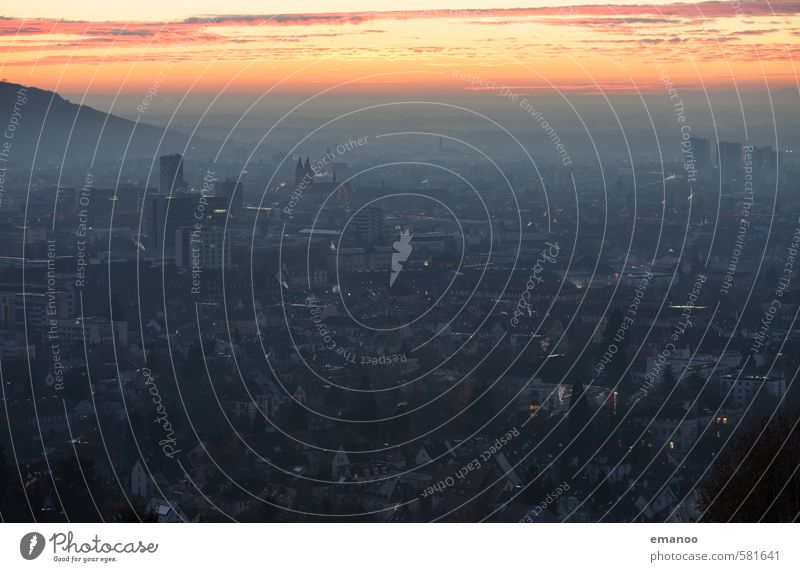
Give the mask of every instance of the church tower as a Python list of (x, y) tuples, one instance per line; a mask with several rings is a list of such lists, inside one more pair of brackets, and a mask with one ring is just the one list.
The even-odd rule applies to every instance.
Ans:
[(305, 175), (305, 168), (301, 157), (299, 157), (296, 165), (295, 172), (295, 188), (299, 188)]
[(312, 191), (315, 179), (315, 174), (311, 164), (309, 156), (307, 155), (305, 162), (303, 165), (303, 176), (300, 180), (305, 180), (305, 191)]
[(313, 191), (315, 180), (315, 173), (308, 155), (304, 162), (301, 155), (298, 159), (295, 169), (295, 189), (300, 189), (303, 193)]

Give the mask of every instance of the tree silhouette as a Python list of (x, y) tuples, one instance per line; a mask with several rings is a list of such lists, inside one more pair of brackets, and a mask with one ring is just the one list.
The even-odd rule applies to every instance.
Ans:
[(748, 431), (723, 452), (710, 477), (700, 490), (698, 507), (705, 512), (701, 520), (711, 522), (758, 522), (793, 522), (800, 512), (800, 432), (795, 425), (800, 410), (780, 414), (768, 424), (764, 422), (753, 430)]
[(118, 522), (129, 523), (136, 523), (140, 522), (147, 523), (152, 523), (157, 522), (157, 518), (154, 513), (140, 510), (127, 504), (125, 504), (120, 510), (117, 520)]
[(94, 503), (101, 504), (99, 483), (95, 475), (94, 460), (82, 460), (76, 457), (68, 457), (59, 462), (54, 475), (56, 484), (65, 515), (72, 522), (97, 522), (100, 517)]
[(295, 430), (307, 430), (309, 426), (308, 412), (306, 408), (293, 399), (289, 407), (288, 422), (290, 429)]
[(661, 394), (666, 398), (672, 391), (676, 384), (676, 378), (673, 371), (671, 364), (667, 364), (663, 372), (661, 379)]
[(360, 420), (366, 420), (378, 418), (380, 416), (373, 386), (368, 376), (365, 375), (361, 377), (357, 387), (360, 391), (356, 393), (351, 399), (352, 405), (351, 415), (353, 419)]
[(572, 447), (575, 455), (580, 455), (584, 449), (589, 435), (588, 431), (582, 431), (589, 421), (590, 417), (590, 413), (585, 390), (582, 382), (578, 378), (573, 385), (568, 416), (568, 428), (570, 440), (575, 440)]

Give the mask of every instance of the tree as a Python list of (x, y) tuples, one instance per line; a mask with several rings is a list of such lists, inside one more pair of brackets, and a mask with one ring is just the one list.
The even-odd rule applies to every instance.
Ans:
[(589, 421), (590, 417), (590, 413), (585, 389), (582, 382), (578, 378), (573, 385), (568, 416), (568, 427), (570, 440), (575, 439), (574, 445), (578, 453), (582, 450), (582, 444), (586, 441), (587, 431), (582, 431)]
[(151, 512), (146, 512), (138, 509), (126, 503), (120, 510), (118, 517), (118, 522), (129, 523), (152, 523), (157, 522), (157, 518), (155, 514)]
[(393, 441), (401, 441), (406, 439), (410, 429), (410, 421), (409, 416), (407, 413), (407, 403), (402, 402), (397, 404), (393, 413), (394, 420), (391, 424), (392, 438)]
[(106, 313), (106, 317), (110, 320), (112, 319), (116, 321), (126, 321), (125, 308), (123, 304), (119, 302), (118, 298), (112, 297), (111, 301), (109, 305)]
[[(2, 445), (0, 445), (0, 492), (5, 493), (7, 490), (10, 483), (10, 475), (6, 461), (5, 451)], [(0, 501), (4, 500), (5, 494), (0, 497)], [(0, 504), (0, 511), (2, 511), (2, 504)]]
[(353, 419), (362, 421), (379, 418), (380, 416), (373, 386), (368, 376), (363, 375), (358, 384), (358, 392), (354, 392), (354, 395), (350, 398), (352, 403), (351, 416)]
[(6, 458), (4, 448), (0, 444), (0, 518), (4, 522), (13, 521), (13, 514), (15, 511), (12, 504), (15, 499), (13, 498), (11, 485), (12, 483), (11, 472), (6, 462)]
[(619, 308), (615, 308), (609, 317), (602, 338), (602, 351), (604, 352), (606, 348), (614, 342), (614, 338), (622, 323), (623, 317), (621, 310)]
[(699, 397), (702, 389), (706, 382), (705, 378), (697, 372), (692, 372), (681, 383), (676, 393), (681, 399), (693, 400)]
[(183, 369), (185, 375), (187, 379), (193, 382), (202, 378), (206, 373), (203, 353), (203, 349), (198, 342), (191, 345), (188, 349), (186, 358)]
[(308, 412), (306, 408), (295, 400), (292, 401), (289, 407), (288, 422), (289, 428), (293, 430), (307, 430), (309, 427)]
[(663, 372), (661, 379), (661, 392), (664, 397), (667, 397), (672, 392), (676, 385), (676, 380), (671, 364), (667, 364)]
[(602, 353), (597, 359), (601, 359), (606, 352), (610, 352), (612, 347), (616, 349), (606, 364), (603, 371), (602, 378), (606, 386), (613, 387), (621, 383), (628, 367), (628, 363), (625, 350), (628, 344), (627, 336), (616, 339), (619, 331), (623, 322), (623, 313), (617, 308), (611, 314), (604, 332), (601, 348)]
[(95, 508), (95, 502), (99, 506), (101, 502), (99, 483), (95, 475), (94, 460), (82, 460), (77, 457), (68, 457), (59, 462), (54, 474), (55, 482), (65, 516), (72, 522), (97, 522), (100, 516)]
[(703, 513), (702, 520), (709, 522), (758, 522), (793, 522), (800, 513), (800, 474), (796, 471), (800, 460), (800, 432), (795, 425), (800, 409), (780, 414), (769, 423), (765, 421), (755, 428), (747, 432), (722, 453), (710, 477), (700, 489), (699, 506)]
[(634, 384), (633, 380), (629, 372), (624, 374), (617, 387), (617, 415), (622, 416), (627, 409), (628, 400), (636, 393), (637, 389)]

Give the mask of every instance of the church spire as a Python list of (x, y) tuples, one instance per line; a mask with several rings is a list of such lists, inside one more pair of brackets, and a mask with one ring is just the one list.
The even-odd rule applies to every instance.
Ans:
[(299, 187), (305, 174), (304, 170), (304, 166), (302, 160), (302, 156), (299, 156), (297, 164), (295, 170), (295, 187)]
[(312, 167), (309, 156), (307, 154), (306, 161), (304, 166), (305, 174), (305, 178), (309, 186), (312, 188), (315, 180), (315, 173)]

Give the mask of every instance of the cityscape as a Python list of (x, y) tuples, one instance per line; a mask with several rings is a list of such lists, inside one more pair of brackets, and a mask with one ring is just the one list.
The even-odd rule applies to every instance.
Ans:
[[(720, 31), (694, 31), (691, 9), (680, 3), (598, 5), (484, 9), (467, 5), (420, 11), (323, 13), (203, 17), (125, 22), (112, 11), (94, 31), (77, 32), (87, 16), (30, 20), (13, 13), (0, 20), (0, 44), (7, 53), (0, 96), (0, 512), (2, 522), (586, 523), (797, 522), (800, 517), (800, 326), (800, 149), (797, 89), (791, 58), (800, 28), (792, 2), (770, 2), (777, 15), (752, 4), (711, 1), (701, 15)], [(761, 53), (765, 82), (736, 70), (729, 85), (713, 74), (737, 54), (720, 54), (676, 51), (725, 34)], [(575, 36), (561, 51), (543, 52), (502, 77), (506, 55), (488, 53), (493, 38), (507, 47), (545, 25)], [(130, 48), (150, 54), (144, 43), (162, 32), (166, 49), (123, 89)], [(234, 68), (201, 73), (207, 43)], [(437, 45), (431, 21), (472, 29)], [(547, 58), (583, 68), (569, 85)], [(782, 54), (770, 37), (784, 30), (795, 36)], [(78, 61), (49, 50), (63, 35)], [(293, 59), (315, 58), (317, 68), (292, 70)], [(416, 48), (392, 41), (414, 35), (407, 27), (419, 26)], [(488, 42), (478, 65), (457, 49), (481, 49)], [(626, 34), (634, 34), (633, 49), (612, 47)], [(111, 39), (119, 53), (108, 57), (99, 38)], [(242, 56), (232, 37), (255, 44)], [(637, 18), (650, 21), (646, 29), (626, 29)], [(597, 33), (596, 52), (580, 43)], [(32, 64), (30, 49), (47, 54)]]

